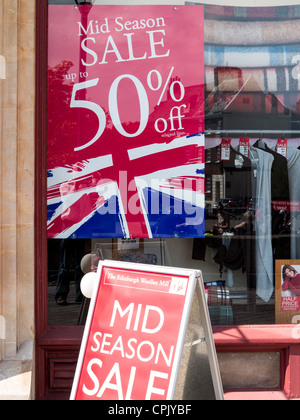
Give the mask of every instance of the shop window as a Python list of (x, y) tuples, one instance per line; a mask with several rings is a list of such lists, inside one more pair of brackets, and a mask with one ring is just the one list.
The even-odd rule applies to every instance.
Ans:
[[(299, 72), (300, 40), (295, 25), (300, 27), (299, 7), (233, 7), (205, 5), (205, 63), (206, 184), (206, 201), (216, 198), (205, 217), (205, 238), (164, 238), (130, 241), (98, 237), (79, 239), (72, 237), (48, 240), (48, 319), (50, 325), (79, 325), (84, 323), (88, 304), (80, 295), (79, 282), (85, 271), (94, 269), (99, 258), (104, 258), (201, 269), (207, 289), (209, 310), (213, 325), (234, 325), (290, 323), (299, 310), (300, 280), (300, 192), (299, 188), (300, 158), (300, 109)], [(222, 138), (231, 139), (229, 153), (225, 160), (222, 151)], [(48, 4), (75, 4), (71, 1), (51, 0)], [(245, 145), (241, 138), (249, 140)]]
[[(218, 307), (211, 308), (215, 315), (212, 323), (258, 324), (289, 323), (295, 314), (290, 300), (298, 306), (298, 289), (290, 290), (296, 283), (300, 266), (298, 237), (299, 191), (296, 187), (295, 168), (299, 161), (299, 110), (297, 106), (299, 92), (298, 55), (299, 42), (286, 27), (300, 21), (297, 6), (281, 7), (234, 7), (205, 5), (205, 58), (207, 111), (206, 116), (206, 147), (218, 156), (216, 161), (215, 175), (223, 174), (224, 196), (215, 206), (222, 205), (217, 228), (214, 220), (206, 220), (207, 232), (219, 229), (219, 233), (206, 238), (206, 245), (210, 247), (209, 258), (219, 265), (220, 277), (216, 276), (220, 282), (219, 298), (223, 297), (223, 303)], [(222, 155), (222, 138), (230, 138), (230, 152), (225, 159)], [(287, 290), (281, 285), (291, 269), (292, 275), (287, 277)], [(211, 129), (217, 119), (221, 128)], [(258, 36), (259, 28), (264, 28), (264, 36)], [(249, 139), (246, 147), (243, 142), (244, 137)], [(281, 33), (277, 32), (280, 27), (285, 27)]]

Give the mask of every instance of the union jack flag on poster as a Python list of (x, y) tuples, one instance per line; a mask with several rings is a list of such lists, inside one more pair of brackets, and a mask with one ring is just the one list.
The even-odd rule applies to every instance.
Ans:
[(203, 53), (203, 8), (199, 6), (59, 6), (49, 6), (48, 107), (48, 238), (110, 238), (202, 237), (204, 233), (204, 76)]

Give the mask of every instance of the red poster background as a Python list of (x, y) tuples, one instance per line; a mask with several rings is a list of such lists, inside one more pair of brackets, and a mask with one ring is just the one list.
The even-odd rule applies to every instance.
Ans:
[[(177, 189), (194, 189), (202, 201), (194, 204), (204, 210), (204, 138), (192, 141), (186, 137), (204, 132), (204, 22), (202, 6), (91, 6), (51, 5), (49, 9), (49, 41), (48, 50), (49, 76), (48, 109), (48, 238), (103, 236), (104, 227), (109, 221), (102, 215), (100, 223), (103, 227), (95, 226), (92, 232), (83, 226), (113, 196), (118, 196), (119, 211), (123, 231), (108, 231), (108, 237), (152, 237), (157, 219), (148, 219), (147, 212), (139, 202), (143, 197), (136, 184), (136, 179), (144, 180), (149, 190), (153, 190), (149, 182), (159, 172), (161, 186), (169, 187), (171, 192)], [(202, 229), (190, 230), (181, 235), (193, 237), (202, 235)], [(174, 236), (174, 231), (161, 231), (157, 236)], [(191, 181), (195, 184), (184, 186), (184, 181)], [(202, 212), (198, 224), (203, 225)]]
[[(75, 399), (122, 399), (145, 400), (149, 387), (150, 371), (155, 372), (150, 399), (166, 399), (170, 385), (171, 372), (174, 367), (174, 358), (179, 342), (179, 335), (189, 282), (189, 277), (177, 276), (103, 267), (101, 279), (84, 354)], [(130, 324), (127, 324), (130, 311), (122, 317), (117, 314), (113, 319), (114, 304), (117, 299), (123, 311), (134, 303), (134, 307)], [(117, 369), (108, 381), (110, 383), (100, 398), (96, 396), (112, 370), (114, 366)], [(149, 315), (144, 325), (147, 329), (142, 331), (145, 312), (147, 305)], [(158, 310), (153, 308), (159, 308), (164, 315), (163, 322)], [(98, 360), (89, 367), (89, 362), (94, 359)], [(82, 391), (84, 387), (89, 391), (90, 395)], [(133, 368), (135, 373), (130, 379)], [(160, 328), (154, 333), (148, 332)], [(115, 322), (110, 327), (112, 318)], [(104, 333), (111, 334), (104, 338)], [(101, 350), (103, 339), (105, 343)], [(140, 345), (140, 351), (136, 351)], [(131, 391), (127, 394), (129, 387)], [(97, 339), (92, 338), (96, 335)]]

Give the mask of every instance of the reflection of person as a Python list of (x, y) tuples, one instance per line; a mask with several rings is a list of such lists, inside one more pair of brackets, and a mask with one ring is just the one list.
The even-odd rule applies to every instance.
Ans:
[(217, 220), (217, 224), (213, 226), (213, 230), (215, 234), (216, 232), (216, 231), (220, 234), (229, 231), (230, 227), (230, 220), (229, 215), (224, 212), (224, 206), (221, 204), (219, 204), (218, 207)]
[(285, 265), (282, 270), (282, 276), (284, 281), (282, 285), (282, 291), (286, 291), (288, 290), (292, 291), (295, 295), (300, 296), (300, 275), (296, 270), (295, 268), (289, 265)]
[(253, 219), (254, 221), (254, 216), (252, 212), (251, 211), (247, 211), (244, 215), (244, 221), (238, 225), (232, 228), (232, 231), (235, 232), (242, 234), (246, 234), (247, 233), (249, 234), (253, 232), (254, 228)]
[(279, 213), (280, 218), (279, 220), (278, 229), (280, 234), (286, 233), (290, 233), (291, 231), (291, 223), (289, 215), (286, 211), (282, 210)]
[(60, 264), (58, 276), (57, 280), (57, 284), (55, 296), (56, 303), (60, 305), (67, 305), (67, 298), (70, 288), (71, 272), (74, 272), (75, 288), (75, 302), (80, 303), (82, 302), (83, 296), (80, 289), (80, 281), (83, 275), (80, 267), (80, 263), (81, 259), (84, 254), (84, 241), (77, 239), (62, 239), (60, 245)]

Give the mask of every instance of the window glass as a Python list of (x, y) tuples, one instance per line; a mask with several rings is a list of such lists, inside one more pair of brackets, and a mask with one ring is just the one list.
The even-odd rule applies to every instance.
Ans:
[[(300, 6), (254, 7), (237, 7), (205, 5), (205, 146), (206, 150), (205, 167), (206, 184), (205, 207), (205, 238), (186, 238), (134, 240), (102, 239), (49, 239), (48, 263), (49, 275), (49, 325), (79, 325), (85, 322), (88, 303), (80, 294), (79, 281), (85, 272), (93, 270), (100, 258), (201, 269), (207, 289), (209, 311), (213, 325), (233, 325), (290, 323), (299, 310), (300, 280), (300, 192), (299, 188), (300, 162), (300, 70), (300, 33), (297, 29), (300, 24)], [(48, 4), (75, 4), (71, 1), (51, 0)], [(57, 304), (54, 296), (63, 298)]]
[[(206, 241), (195, 240), (194, 249), (198, 254), (200, 260), (204, 258), (204, 246), (208, 247), (204, 266), (208, 268), (209, 260), (219, 266), (219, 277), (214, 269), (216, 280), (222, 281), (228, 305), (226, 309), (218, 294), (219, 308), (214, 305), (209, 309), (216, 317), (212, 323), (222, 323), (222, 316), (227, 323), (230, 316), (235, 324), (249, 324), (290, 323), (299, 308), (299, 291), (296, 287), (300, 261), (299, 232), (300, 191), (297, 185), (300, 167), (299, 62), (299, 34), (294, 29), (300, 24), (299, 5), (266, 7), (236, 7), (205, 5), (205, 44), (206, 152), (210, 150), (211, 162), (206, 162), (206, 177), (211, 177), (211, 188), (206, 193)], [(286, 266), (294, 266), (293, 275), (287, 274)]]

